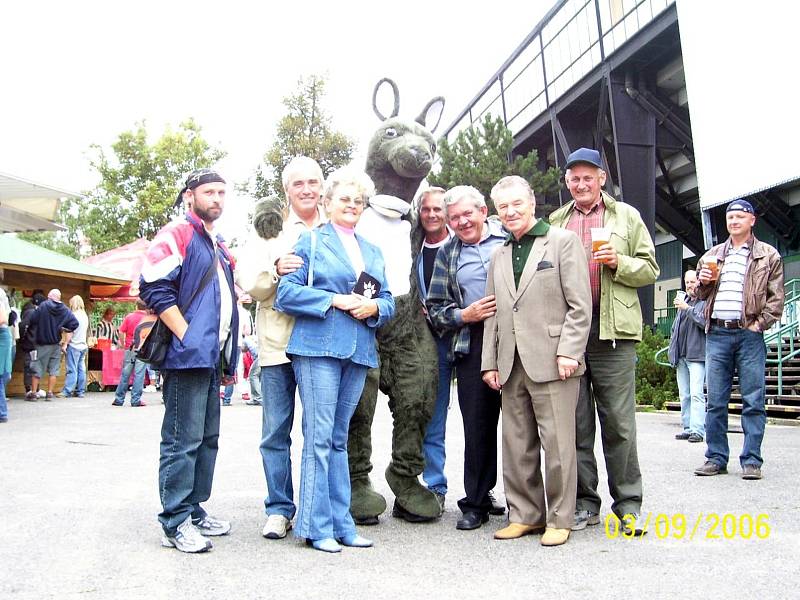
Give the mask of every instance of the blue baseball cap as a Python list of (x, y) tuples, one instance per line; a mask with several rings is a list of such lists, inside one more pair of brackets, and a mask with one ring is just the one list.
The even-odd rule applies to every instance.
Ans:
[(564, 167), (566, 170), (578, 163), (586, 163), (601, 169), (603, 169), (600, 153), (596, 150), (587, 148), (579, 148), (573, 152), (567, 157), (567, 161)]
[(726, 209), (726, 213), (733, 211), (740, 211), (745, 212), (751, 214), (755, 214), (754, 208), (751, 203), (746, 200), (741, 199), (737, 199), (728, 204)]

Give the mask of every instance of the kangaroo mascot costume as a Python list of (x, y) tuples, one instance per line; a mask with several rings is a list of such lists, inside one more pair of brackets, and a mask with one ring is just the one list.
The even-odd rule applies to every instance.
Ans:
[[(420, 228), (413, 227), (412, 201), (422, 181), (431, 169), (436, 148), (432, 133), (439, 124), (444, 104), (442, 97), (433, 98), (414, 121), (399, 118), (399, 95), (397, 86), (391, 79), (381, 79), (373, 91), (373, 109), (382, 122), (370, 142), (365, 170), (375, 183), (376, 193), (357, 225), (357, 233), (381, 248), (385, 260), (387, 281), (396, 303), (396, 317), (377, 332), (380, 368), (370, 370), (358, 407), (350, 423), (348, 447), (352, 491), (350, 511), (358, 524), (377, 524), (379, 515), (386, 509), (386, 500), (373, 489), (369, 478), (372, 450), (371, 431), (379, 387), (389, 398), (389, 405), (393, 418), (392, 457), (385, 473), (387, 482), (395, 496), (393, 515), (416, 523), (439, 518), (442, 511), (435, 494), (420, 483), (418, 478), (424, 468), (423, 439), (434, 408), (438, 381), (437, 350), (424, 316), (415, 274), (412, 269), (413, 261), (421, 246)], [(378, 90), (387, 83), (394, 94), (394, 108), (387, 119), (377, 107)]]

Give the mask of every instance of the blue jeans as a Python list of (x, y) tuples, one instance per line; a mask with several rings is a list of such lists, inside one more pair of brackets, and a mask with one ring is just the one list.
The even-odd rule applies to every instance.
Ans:
[(446, 455), (445, 450), (445, 444), (446, 422), (450, 399), (452, 367), (447, 357), (452, 337), (448, 335), (443, 338), (436, 337), (438, 356), (438, 369), (439, 377), (436, 401), (432, 417), (427, 427), (423, 445), (425, 464), (423, 478), (429, 489), (444, 496), (447, 492), (447, 479), (444, 472)]
[(119, 384), (117, 385), (114, 403), (123, 405), (132, 370), (134, 374), (131, 395), (131, 405), (135, 406), (140, 403), (144, 385), (144, 380), (147, 364), (141, 361), (136, 359), (135, 351), (126, 349)]
[(766, 347), (762, 333), (743, 329), (728, 329), (712, 326), (706, 338), (706, 362), (708, 397), (706, 421), (706, 459), (726, 468), (729, 458), (729, 449), (727, 436), (728, 410), (734, 369), (738, 372), (740, 389), (743, 404), (741, 422), (744, 435), (744, 442), (740, 460), (740, 465), (750, 464), (760, 467), (763, 463), (761, 448), (766, 422), (765, 399), (765, 373)]
[(689, 361), (683, 358), (679, 358), (676, 368), (676, 375), (681, 405), (681, 416), (684, 433), (693, 433), (705, 437), (706, 404), (704, 391), (705, 375), (705, 362)]
[(366, 366), (355, 364), (346, 359), (294, 356), (293, 365), (303, 407), (303, 425), (304, 443), (302, 455), (299, 515), (295, 527), (295, 535), (307, 539), (338, 538), (355, 534), (356, 528), (349, 510), (351, 494), (347, 449), (349, 423), (359, 401), (368, 370)]
[(207, 501), (210, 496), (217, 453), (220, 423), (220, 410), (218, 394), (219, 380), (216, 368), (200, 368), (180, 370), (164, 370), (163, 393), (165, 409), (161, 432), (159, 468), (159, 492), (163, 510), (159, 515), (159, 520), (166, 534), (173, 535), (180, 524), (190, 515), (193, 519), (200, 519), (207, 515), (199, 503)]
[(66, 353), (66, 371), (64, 387), (62, 391), (62, 395), (69, 396), (73, 393), (76, 393), (78, 397), (83, 397), (85, 393), (86, 381), (86, 367), (84, 359), (88, 349), (79, 350), (68, 345)]
[(225, 406), (230, 405), (231, 403), (233, 392), (234, 392), (235, 384), (234, 383), (224, 386), (224, 395), (222, 401)]
[(289, 519), (293, 518), (296, 512), (296, 506), (293, 499), (292, 468), (291, 463), (291, 433), (294, 417), (296, 382), (291, 362), (261, 367), (262, 417), (262, 437), (260, 449), (268, 492), (264, 502), (267, 515), (280, 514)]
[(5, 390), (7, 381), (10, 380), (10, 374), (4, 374), (0, 373), (0, 419), (7, 419), (8, 415), (6, 394)]

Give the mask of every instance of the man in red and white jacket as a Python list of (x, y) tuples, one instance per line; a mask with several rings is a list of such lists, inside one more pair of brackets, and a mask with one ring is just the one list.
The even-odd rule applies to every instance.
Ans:
[[(187, 210), (184, 221), (173, 221), (158, 233), (148, 251), (140, 282), (140, 296), (175, 335), (160, 367), (164, 376), (163, 393), (165, 408), (160, 449), (159, 488), (163, 511), (158, 515), (164, 532), (162, 544), (187, 552), (204, 552), (211, 548), (211, 542), (204, 536), (225, 535), (230, 531), (230, 523), (211, 517), (200, 505), (210, 497), (219, 436), (220, 412), (218, 395), (219, 385), (232, 380), (238, 359), (238, 317), (233, 280), (234, 262), (221, 237), (214, 230), (214, 224), (223, 211), (226, 188), (225, 180), (213, 170), (202, 169), (192, 172), (177, 199)], [(215, 256), (218, 260), (216, 269), (205, 286), (196, 293)]]

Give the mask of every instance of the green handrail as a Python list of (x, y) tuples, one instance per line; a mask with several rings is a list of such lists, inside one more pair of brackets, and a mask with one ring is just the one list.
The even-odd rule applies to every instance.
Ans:
[[(800, 355), (800, 348), (796, 347), (795, 339), (798, 333), (798, 324), (797, 305), (800, 300), (800, 279), (794, 278), (784, 284), (785, 299), (784, 304), (784, 323), (773, 326), (766, 334), (764, 340), (767, 345), (774, 343), (776, 348), (777, 358), (767, 359), (767, 364), (778, 364), (778, 395), (783, 395), (783, 365), (788, 361)], [(784, 337), (788, 338), (788, 351), (784, 355)]]
[(670, 346), (665, 346), (665, 347), (657, 351), (654, 356), (654, 361), (659, 365), (668, 367), (672, 368), (672, 364), (668, 362), (665, 362), (659, 358), (663, 354), (667, 352)]

